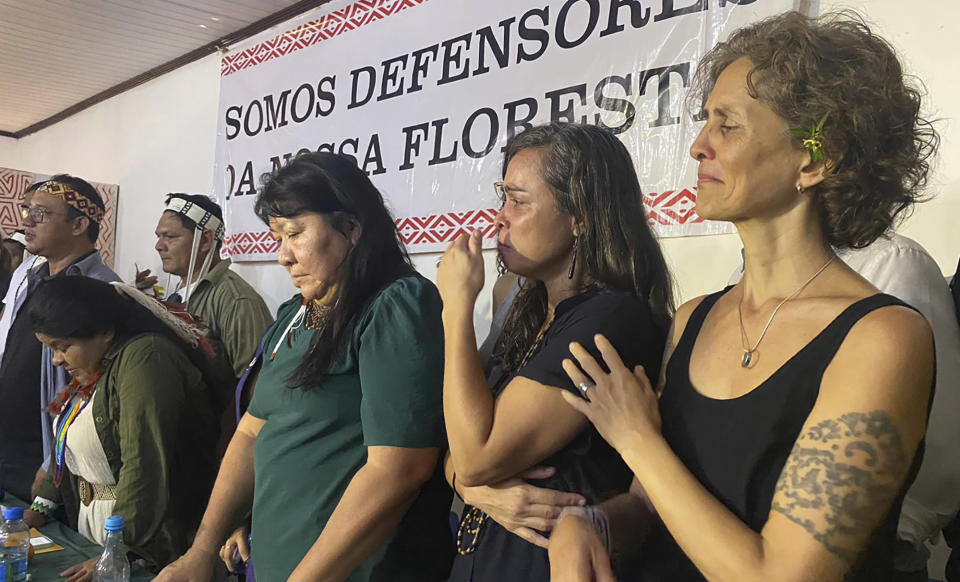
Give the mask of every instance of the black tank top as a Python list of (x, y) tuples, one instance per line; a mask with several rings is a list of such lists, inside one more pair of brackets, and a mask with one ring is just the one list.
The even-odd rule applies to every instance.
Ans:
[[(660, 401), (663, 435), (675, 453), (701, 484), (754, 531), (759, 532), (767, 520), (779, 476), (797, 438), (818, 397), (823, 375), (852, 326), (872, 310), (891, 305), (910, 306), (891, 296), (881, 293), (858, 301), (849, 306), (820, 333), (755, 389), (737, 398), (715, 399), (703, 396), (692, 385), (689, 375), (691, 353), (707, 314), (728, 288), (704, 299), (694, 310), (667, 366), (665, 387)], [(901, 492), (873, 538), (862, 560), (846, 580), (871, 581), (888, 579), (893, 571), (893, 549), (903, 496), (916, 475), (922, 456), (922, 441)], [(703, 578), (660, 521), (643, 548), (642, 581), (699, 581)]]
[[(488, 383), (498, 396), (514, 377), (519, 376), (581, 395), (562, 369), (562, 359), (569, 357), (569, 343), (576, 340), (598, 358), (593, 342), (594, 334), (602, 333), (616, 346), (629, 368), (640, 363), (653, 374), (658, 373), (667, 331), (655, 322), (646, 301), (629, 294), (593, 289), (562, 301), (556, 308), (553, 322), (531, 356), (518, 370), (508, 373), (496, 363), (488, 368)], [(482, 512), (474, 513), (469, 505), (465, 509), (459, 532), (460, 553), (455, 558), (449, 582), (548, 582), (550, 577), (547, 550), (528, 542), (489, 518), (476, 530), (475, 524)], [(556, 473), (550, 478), (530, 482), (538, 487), (580, 493), (593, 505), (628, 491), (633, 475), (618, 453), (603, 439), (592, 425), (588, 425), (578, 436), (539, 464), (556, 468)], [(530, 409), (531, 416), (539, 413), (536, 409)]]

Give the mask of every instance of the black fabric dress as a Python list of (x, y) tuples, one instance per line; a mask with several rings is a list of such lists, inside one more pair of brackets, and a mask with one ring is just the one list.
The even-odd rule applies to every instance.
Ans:
[[(700, 394), (690, 382), (689, 369), (692, 350), (708, 312), (729, 288), (704, 299), (693, 312), (667, 366), (665, 387), (660, 402), (663, 434), (673, 451), (705, 488), (754, 531), (760, 532), (768, 517), (778, 479), (796, 440), (817, 399), (823, 375), (852, 326), (863, 317), (878, 308), (893, 305), (909, 306), (892, 296), (879, 294), (857, 301), (846, 309), (808, 344), (756, 388), (740, 397), (731, 399), (712, 399)], [(923, 445), (921, 441), (908, 477), (892, 507), (882, 522), (861, 561), (847, 577), (848, 581), (874, 582), (891, 579), (897, 526), (903, 496), (913, 481), (922, 459)], [(681, 581), (701, 581), (705, 579), (676, 543), (663, 523), (659, 522), (642, 550), (642, 582)]]
[[(643, 365), (653, 378), (658, 375), (666, 330), (654, 323), (650, 310), (644, 302), (631, 295), (591, 290), (563, 301), (556, 307), (554, 321), (525, 365), (513, 374), (508, 374), (495, 364), (488, 371), (488, 383), (496, 394), (500, 393), (515, 376), (522, 376), (545, 385), (565, 389), (579, 396), (579, 392), (561, 368), (562, 359), (570, 357), (568, 345), (574, 341), (579, 342), (600, 360), (593, 341), (594, 334), (603, 333), (617, 349), (626, 366)], [(628, 490), (633, 475), (617, 452), (608, 445), (591, 425), (561, 450), (538, 464), (557, 468), (552, 478), (530, 482), (536, 486), (582, 494), (589, 504), (595, 504)], [(487, 519), (478, 532), (474, 552), (456, 555), (449, 582), (546, 582), (550, 579), (547, 551), (509, 532), (491, 519)], [(475, 536), (464, 531), (460, 548), (469, 547)], [(472, 507), (464, 508), (464, 516), (470, 515)], [(461, 521), (461, 530), (470, 526)]]
[(42, 345), (35, 336), (29, 316), (30, 302), (33, 298), (29, 296), (16, 314), (8, 334), (2, 362), (0, 366), (0, 485), (21, 499), (31, 499), (30, 491), (35, 475), (43, 460), (43, 442), (39, 411), (41, 407), (40, 390)]

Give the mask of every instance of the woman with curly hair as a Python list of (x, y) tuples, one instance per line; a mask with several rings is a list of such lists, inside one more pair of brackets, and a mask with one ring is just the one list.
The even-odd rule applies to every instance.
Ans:
[[(586, 384), (589, 401), (567, 398), (620, 453), (636, 476), (631, 493), (607, 504), (607, 527), (594, 528), (586, 517), (562, 517), (549, 543), (553, 580), (611, 580), (608, 554), (640, 548), (642, 581), (677, 580), (891, 580), (900, 503), (919, 466), (934, 376), (933, 341), (930, 326), (913, 308), (878, 290), (836, 258), (834, 248), (863, 247), (885, 233), (919, 197), (939, 139), (920, 113), (920, 93), (906, 81), (895, 51), (855, 15), (843, 14), (813, 19), (789, 12), (740, 30), (705, 56), (697, 72), (707, 121), (689, 151), (699, 163), (697, 210), (702, 217), (734, 223), (746, 250), (743, 282), (680, 306), (669, 335), (657, 391), (641, 369), (628, 369), (605, 337), (594, 338), (602, 358), (594, 358), (578, 343), (563, 366), (573, 382)], [(595, 529), (612, 533), (602, 540)]]

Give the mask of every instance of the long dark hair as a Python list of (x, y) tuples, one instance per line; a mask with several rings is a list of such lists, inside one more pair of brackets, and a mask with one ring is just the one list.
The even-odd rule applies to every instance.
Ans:
[[(579, 237), (577, 260), (581, 265), (585, 284), (613, 291), (634, 294), (647, 302), (656, 323), (666, 329), (672, 317), (674, 309), (672, 282), (660, 247), (648, 224), (642, 202), (642, 193), (632, 160), (624, 145), (611, 132), (595, 126), (570, 123), (551, 123), (534, 127), (514, 136), (507, 143), (502, 170), (504, 177), (511, 159), (523, 150), (538, 149), (544, 152), (540, 174), (551, 189), (559, 209), (583, 222), (583, 231)], [(531, 281), (520, 291), (511, 308), (493, 353), (508, 371), (517, 369), (532, 345), (547, 315), (547, 293), (543, 283)]]
[(267, 224), (270, 218), (291, 218), (306, 212), (321, 213), (330, 226), (345, 234), (347, 226), (351, 222), (359, 226), (360, 234), (341, 265), (332, 309), (323, 328), (313, 335), (308, 352), (288, 380), (292, 387), (305, 388), (321, 384), (332, 362), (343, 356), (346, 342), (361, 317), (380, 290), (396, 279), (416, 274), (381, 194), (365, 174), (349, 158), (331, 153), (302, 153), (274, 173), (263, 176), (263, 185), (256, 202), (255, 213)]
[(87, 277), (72, 276), (68, 277), (55, 277), (41, 282), (31, 296), (29, 311), (30, 321), (35, 332), (59, 339), (87, 339), (106, 332), (114, 332), (113, 345), (119, 345), (136, 336), (148, 333), (164, 336), (183, 350), (190, 360), (201, 372), (207, 385), (212, 389), (216, 385), (209, 359), (198, 349), (188, 344), (147, 309), (133, 300), (120, 294), (111, 284)]

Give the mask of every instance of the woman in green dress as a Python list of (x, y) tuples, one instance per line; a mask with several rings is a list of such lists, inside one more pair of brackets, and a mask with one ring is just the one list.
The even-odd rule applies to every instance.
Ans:
[(298, 157), (266, 179), (255, 208), (279, 243), (278, 258), (300, 292), (279, 308), (275, 326), (265, 335), (253, 399), (229, 446), (193, 547), (159, 576), (158, 581), (209, 581), (225, 540), (251, 512), (251, 557), (258, 582), (316, 580), (427, 582), (445, 579), (453, 554), (448, 515), (451, 494), (437, 467), (444, 442), (441, 405), (443, 356), (440, 297), (434, 285), (414, 272), (378, 189), (348, 158), (328, 153), (312, 153)]

